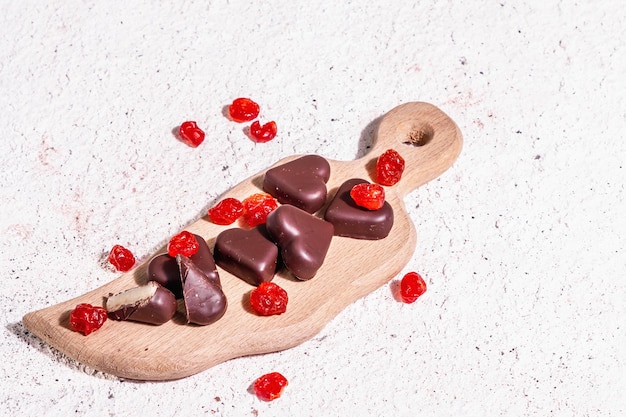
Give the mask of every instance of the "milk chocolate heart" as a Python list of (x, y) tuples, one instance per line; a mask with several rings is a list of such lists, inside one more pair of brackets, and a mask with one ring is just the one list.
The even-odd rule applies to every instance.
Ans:
[[(171, 291), (177, 299), (182, 298), (182, 286), (179, 269), (176, 259), (167, 253), (163, 253), (154, 257), (147, 266), (147, 281), (155, 281)], [(189, 258), (195, 263), (209, 279), (218, 285), (221, 285), (215, 263), (207, 243), (200, 235), (194, 235), (198, 242), (199, 247), (197, 252)]]
[(328, 206), (324, 216), (325, 220), (333, 224), (335, 235), (359, 239), (376, 240), (381, 239), (387, 236), (392, 228), (394, 219), (393, 209), (389, 203), (385, 202), (382, 208), (375, 210), (369, 210), (358, 206), (354, 201), (350, 195), (350, 191), (356, 184), (369, 182), (362, 179), (355, 178), (346, 181), (339, 188), (335, 196)]
[(333, 225), (303, 210), (291, 205), (281, 205), (267, 216), (266, 226), (269, 236), (279, 246), (283, 263), (288, 270), (300, 280), (308, 280), (314, 277), (318, 270), (322, 265), (330, 245), (333, 234)]
[(221, 232), (216, 238), (214, 249), (215, 261), (220, 267), (247, 282), (256, 286), (263, 282), (271, 281), (275, 275), (278, 263), (278, 248), (268, 237), (265, 225), (260, 225), (252, 229), (232, 228)]
[(327, 192), (326, 183), (330, 177), (330, 166), (327, 160), (317, 155), (306, 155), (299, 158), (266, 171), (263, 182), (263, 190), (275, 197), (282, 204), (289, 204), (300, 208), (309, 213), (313, 213), (320, 209), (326, 202)]

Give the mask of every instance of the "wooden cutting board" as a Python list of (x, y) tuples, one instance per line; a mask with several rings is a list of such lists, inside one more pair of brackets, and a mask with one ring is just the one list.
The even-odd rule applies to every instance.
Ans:
[[(189, 376), (232, 358), (278, 351), (298, 345), (314, 336), (345, 307), (388, 282), (402, 270), (413, 254), (416, 243), (415, 229), (405, 210), (403, 196), (440, 175), (452, 165), (462, 149), (462, 135), (456, 124), (436, 106), (421, 102), (410, 102), (397, 107), (379, 119), (373, 146), (367, 155), (355, 161), (329, 161), (332, 174), (328, 183), (329, 201), (343, 181), (352, 178), (361, 178), (372, 182), (376, 158), (386, 150), (392, 148), (399, 152), (406, 161), (406, 167), (400, 183), (386, 188), (386, 199), (393, 207), (395, 219), (391, 232), (386, 238), (376, 241), (334, 237), (324, 263), (314, 278), (308, 281), (298, 281), (281, 271), (273, 280), (290, 294), (287, 312), (279, 316), (261, 317), (251, 312), (247, 299), (253, 287), (218, 267), (222, 285), (229, 303), (227, 313), (217, 322), (208, 326), (186, 325), (182, 304), (173, 320), (158, 327), (135, 322), (107, 320), (102, 328), (88, 336), (72, 331), (69, 325), (69, 313), (79, 302), (102, 306), (107, 295), (145, 283), (147, 262), (104, 286), (65, 302), (26, 314), (22, 323), (34, 334), (68, 356), (92, 368), (124, 378), (143, 380), (170, 380)], [(205, 216), (185, 229), (204, 237), (212, 251), (217, 233), (236, 225), (220, 226), (213, 224)], [(242, 199), (261, 190), (263, 171), (241, 183), (219, 198), (232, 197)], [(297, 157), (293, 156), (277, 162), (274, 167)]]

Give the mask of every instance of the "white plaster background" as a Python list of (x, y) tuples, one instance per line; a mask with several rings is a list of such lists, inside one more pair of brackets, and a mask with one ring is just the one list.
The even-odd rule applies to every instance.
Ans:
[[(476, 2), (432, 1), (238, 1), (2, 1), (0, 5), (0, 55), (1, 199), (0, 212), (1, 330), (0, 415), (87, 415), (360, 416), (622, 416), (626, 414), (626, 220), (626, 141), (626, 85), (625, 10), (621, 2), (492, 1)], [(112, 245), (121, 242), (144, 261), (170, 236), (203, 213), (222, 192), (284, 156), (307, 153), (348, 161), (364, 154), (371, 139), (370, 122), (395, 106), (408, 101), (429, 101), (455, 119), (466, 139), (463, 152), (451, 171), (407, 196), (406, 203), (419, 234), (418, 248), (403, 272), (415, 269), (426, 277), (430, 289), (416, 304), (404, 305), (394, 300), (390, 284), (348, 307), (314, 339), (286, 352), (233, 360), (186, 379), (162, 383), (135, 383), (92, 371), (53, 350), (25, 330), (20, 321), (25, 313), (77, 296), (118, 276), (101, 262)], [(262, 105), (261, 119), (276, 119), (280, 132), (273, 142), (256, 145), (222, 115), (224, 107), (237, 96), (251, 96)], [(262, 373), (278, 370), (291, 381), (280, 400), (264, 403), (249, 392), (250, 383)], [(194, 150), (173, 138), (172, 129), (185, 119), (197, 120), (207, 133), (206, 143)]]

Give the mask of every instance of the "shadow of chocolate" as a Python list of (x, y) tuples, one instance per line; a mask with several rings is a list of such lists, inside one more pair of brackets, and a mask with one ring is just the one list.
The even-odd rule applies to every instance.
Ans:
[(207, 239), (206, 238), (207, 246), (208, 245), (211, 252), (213, 255), (213, 252), (217, 235)]
[(177, 299), (177, 310), (176, 312), (170, 321), (175, 324), (178, 325), (188, 325), (187, 321), (185, 303), (184, 305), (184, 301), (181, 297), (181, 299)]
[(264, 172), (260, 174), (251, 179), (250, 182), (257, 188), (259, 193), (265, 193), (264, 189), (263, 191)]
[(295, 282), (304, 282), (307, 280), (301, 280), (294, 276), (286, 267), (282, 261), (281, 254), (279, 250), (279, 267), (274, 277), (278, 277), (285, 280)]

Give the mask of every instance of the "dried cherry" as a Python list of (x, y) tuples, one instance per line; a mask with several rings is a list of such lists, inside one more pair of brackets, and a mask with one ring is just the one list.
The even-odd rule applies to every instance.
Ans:
[(114, 266), (116, 270), (123, 272), (129, 271), (134, 266), (136, 261), (134, 256), (131, 251), (124, 247), (120, 245), (114, 245), (110, 252), (108, 257), (108, 261)]
[(82, 333), (83, 335), (87, 335), (102, 327), (102, 326), (107, 319), (107, 313), (106, 309), (86, 303), (82, 303), (77, 305), (71, 312), (69, 318), (70, 325), (73, 330)]
[(385, 193), (383, 187), (377, 184), (367, 183), (360, 183), (351, 188), (350, 195), (356, 204), (361, 207), (371, 210), (378, 210), (384, 205), (385, 199)]
[(258, 398), (265, 401), (271, 401), (280, 397), (284, 389), (288, 384), (288, 380), (281, 374), (277, 372), (271, 372), (260, 377), (253, 382), (253, 389)]
[(243, 214), (244, 208), (242, 203), (238, 200), (234, 198), (225, 198), (214, 206), (208, 210), (208, 216), (213, 223), (220, 225), (227, 225), (231, 224), (239, 218)]
[(263, 316), (278, 315), (283, 313), (286, 311), (288, 300), (288, 294), (282, 287), (272, 282), (262, 282), (259, 286), (252, 290), (250, 294), (250, 305), (257, 314)]
[(175, 257), (179, 254), (188, 257), (195, 254), (199, 250), (199, 245), (195, 236), (191, 233), (187, 231), (183, 231), (178, 234), (172, 237), (168, 243), (167, 249), (169, 256)]
[(229, 115), (232, 120), (239, 123), (250, 121), (254, 119), (258, 116), (260, 109), (259, 105), (251, 99), (247, 98), (236, 98), (228, 108)]
[(412, 303), (416, 301), (421, 295), (425, 293), (427, 288), (426, 284), (421, 275), (415, 272), (409, 272), (402, 277), (400, 284), (400, 297), (404, 303)]
[(195, 121), (187, 121), (183, 122), (179, 128), (179, 135), (181, 139), (191, 147), (196, 147), (200, 145), (203, 141), (205, 137), (204, 131), (200, 129)]
[(388, 149), (378, 157), (376, 165), (376, 182), (382, 185), (389, 186), (393, 185), (400, 181), (405, 166), (405, 162), (401, 155), (396, 151), (392, 149)]
[(262, 125), (257, 121), (255, 121), (251, 124), (249, 132), (250, 136), (254, 141), (258, 143), (262, 143), (267, 142), (271, 140), (276, 136), (277, 132), (277, 126), (275, 122), (271, 121), (263, 125)]
[(278, 207), (277, 200), (269, 194), (265, 193), (256, 193), (243, 200), (243, 222), (249, 227), (254, 227), (261, 224), (264, 224), (268, 215)]

